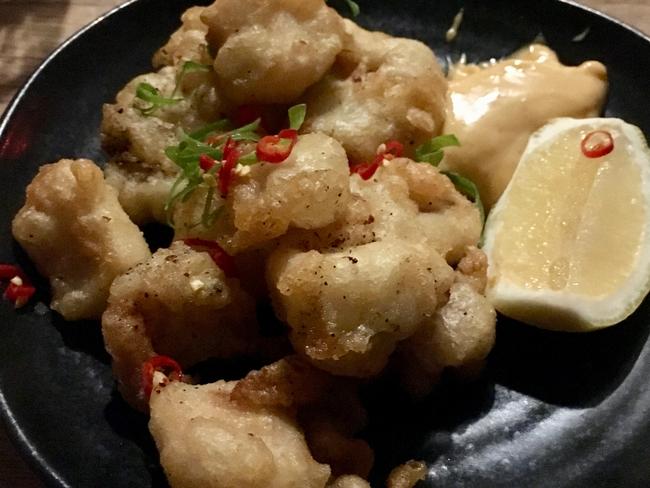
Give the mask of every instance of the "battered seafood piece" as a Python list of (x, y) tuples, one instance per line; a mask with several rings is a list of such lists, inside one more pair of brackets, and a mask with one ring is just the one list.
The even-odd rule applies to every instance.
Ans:
[(324, 134), (307, 134), (301, 136), (287, 159), (280, 164), (263, 163), (245, 167), (246, 172), (241, 172), (230, 191), (222, 211), (211, 228), (194, 225), (200, 222), (205, 200), (205, 193), (197, 191), (187, 202), (178, 204), (174, 219), (177, 238), (198, 237), (218, 241), (222, 247), (231, 254), (237, 254), (244, 250), (261, 245), (285, 233), (290, 227), (310, 229), (322, 227), (336, 220), (344, 211), (349, 198), (349, 169), (345, 152), (338, 142)]
[(425, 395), (437, 381), (442, 370), (447, 367), (474, 369), (481, 365), (494, 345), (495, 335), (496, 312), (484, 295), (487, 275), (487, 259), (484, 253), (476, 248), (469, 248), (466, 256), (461, 260), (456, 271), (454, 284), (450, 288), (448, 302), (436, 312), (433, 320), (428, 323), (400, 345), (400, 362), (403, 368), (402, 381), (410, 391), (417, 396)]
[(342, 38), (343, 30), (342, 20), (336, 12), (327, 6), (323, 0), (251, 0), (244, 3), (238, 0), (218, 0), (204, 11), (202, 19), (209, 27), (207, 38), (213, 51), (217, 53), (214, 62), (214, 69), (218, 77), (220, 89), (233, 104), (262, 103), (289, 103), (297, 99), (311, 85), (320, 79), (329, 69), (343, 46)]
[(306, 439), (312, 454), (317, 461), (330, 465), (333, 476), (354, 474), (364, 478), (368, 476), (374, 460), (374, 453), (365, 441), (353, 436), (366, 425), (367, 418), (366, 412), (358, 397), (357, 386), (353, 381), (339, 377), (335, 377), (315, 368), (297, 356), (288, 356), (257, 371), (253, 371), (237, 383), (230, 397), (237, 402), (267, 408), (283, 408), (296, 415), (305, 432)]
[(560, 117), (586, 118), (598, 116), (603, 106), (607, 91), (607, 70), (600, 62), (588, 61), (576, 67), (563, 66), (552, 49), (539, 45), (533, 45), (516, 53), (510, 58), (486, 66), (460, 65), (453, 70), (450, 78), (448, 107), (444, 132), (456, 135), (462, 143), (460, 147), (448, 148), (441, 168), (455, 171), (471, 179), (478, 186), (484, 203), (489, 208), (494, 204), (507, 185), (531, 135), (552, 119)]
[(101, 170), (90, 160), (65, 160), (42, 166), (26, 191), (26, 202), (12, 221), (12, 231), (15, 238), (27, 252), (41, 274), (49, 278), (52, 290), (51, 308), (57, 311), (67, 320), (99, 318), (106, 307), (106, 302), (113, 279), (134, 265), (149, 258), (150, 252), (141, 232), (130, 220), (118, 203), (116, 191), (105, 182)]
[(209, 55), (206, 37), (208, 29), (207, 25), (201, 21), (201, 16), (206, 8), (203, 7), (191, 7), (182, 14), (181, 18), (182, 24), (180, 28), (172, 34), (166, 44), (155, 53), (152, 62), (155, 68), (178, 65), (188, 60), (203, 64), (211, 64), (213, 61)]
[(448, 177), (442, 174), (434, 167), (425, 163), (416, 163), (404, 157), (389, 161), (384, 161), (384, 165), (375, 173), (374, 177), (366, 181), (355, 175), (351, 177), (351, 186), (353, 194), (358, 195), (369, 204), (372, 223), (371, 227), (376, 239), (395, 237), (414, 243), (421, 242), (431, 246), (451, 264), (456, 264), (465, 253), (466, 247), (476, 245), (480, 237), (482, 229), (481, 216), (475, 205), (458, 191)]
[(391, 161), (376, 172), (374, 178), (364, 181), (356, 175), (351, 176), (353, 199), (344, 221), (313, 232), (301, 231), (290, 233), (268, 259), (267, 277), (277, 315), (291, 326), (290, 338), (294, 348), (316, 366), (335, 374), (364, 377), (375, 375), (383, 369), (396, 345), (432, 321), (438, 308), (445, 304), (455, 275), (452, 267), (465, 252), (467, 246), (476, 244), (480, 236), (481, 224), (478, 210), (455, 189), (449, 180), (430, 165), (413, 162), (403, 158)]
[(158, 250), (149, 261), (143, 263), (116, 279), (111, 288), (108, 307), (102, 318), (102, 328), (106, 348), (113, 358), (113, 370), (120, 392), (129, 403), (138, 409), (146, 410), (147, 404), (141, 390), (141, 369), (144, 362), (154, 355), (171, 356), (185, 368), (208, 358), (224, 358), (255, 353), (258, 343), (258, 332), (256, 323), (254, 302), (241, 288), (238, 279), (227, 277), (206, 252), (195, 251), (181, 242), (176, 242), (168, 249)]
[(244, 406), (231, 400), (230, 395), (237, 382), (220, 382), (192, 387), (179, 382), (173, 382), (154, 388), (150, 401), (151, 418), (149, 427), (160, 453), (160, 460), (172, 488), (208, 487), (213, 488), (324, 488), (330, 476), (330, 467), (318, 463), (312, 458), (303, 435), (292, 416), (278, 409)]
[(115, 104), (105, 104), (103, 108), (102, 133), (102, 146), (111, 157), (105, 169), (107, 182), (118, 190), (120, 202), (133, 221), (140, 224), (152, 221), (167, 222), (167, 217), (163, 208), (178, 173), (178, 168), (165, 154), (166, 147), (179, 144), (179, 129), (190, 132), (220, 118), (221, 103), (214, 84), (213, 73), (206, 71), (195, 71), (183, 76), (179, 91), (173, 98), (180, 100), (173, 104), (160, 107), (150, 115), (146, 116), (137, 108), (147, 105), (136, 99), (137, 86), (146, 82), (168, 97), (174, 92), (181, 67), (164, 67), (158, 72), (138, 76), (126, 85), (117, 95)]
[(350, 21), (345, 20), (346, 42), (344, 49), (339, 55), (332, 71), (306, 93), (305, 99), (309, 109), (308, 116), (303, 128), (303, 132), (324, 132), (341, 142), (353, 162), (372, 161), (378, 146), (389, 139), (399, 140), (405, 144), (406, 155), (412, 156), (415, 148), (440, 132), (444, 121), (447, 84), (434, 53), (423, 43), (410, 39), (396, 38), (380, 32), (368, 32)]
[(328, 488), (370, 488), (370, 484), (366, 481), (358, 476), (352, 475), (345, 475), (336, 479), (332, 484), (328, 485)]
[(388, 239), (336, 252), (300, 251), (290, 249), (274, 253), (269, 260), (267, 270), (277, 314), (291, 326), (290, 338), (294, 348), (318, 367), (339, 375), (366, 377), (375, 375), (383, 369), (398, 342), (410, 336), (431, 317), (451, 284), (453, 271), (435, 250), (396, 239)]
[(426, 464), (424, 462), (412, 460), (393, 469), (389, 475), (387, 483), (387, 488), (412, 488), (420, 481), (425, 479), (427, 470)]

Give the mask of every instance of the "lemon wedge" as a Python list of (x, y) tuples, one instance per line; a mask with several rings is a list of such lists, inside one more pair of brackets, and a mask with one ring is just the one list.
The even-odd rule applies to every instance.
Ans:
[[(484, 249), (488, 257), (488, 297), (498, 311), (507, 316), (547, 329), (570, 331), (586, 331), (606, 327), (620, 322), (636, 309), (650, 290), (650, 152), (643, 134), (638, 128), (619, 119), (599, 118), (579, 120), (563, 118), (554, 120), (533, 135), (506, 190), (490, 214), (485, 228)], [(605, 143), (613, 144), (613, 148), (602, 148)]]

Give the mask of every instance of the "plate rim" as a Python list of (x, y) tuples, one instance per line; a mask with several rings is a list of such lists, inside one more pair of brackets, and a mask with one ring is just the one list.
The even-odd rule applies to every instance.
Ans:
[[(8, 439), (11, 445), (32, 471), (45, 486), (53, 488), (76, 488), (67, 483), (42, 456), (25, 434), (16, 420), (12, 410), (6, 400), (4, 392), (0, 387), (0, 421), (4, 427)], [(0, 142), (6, 132), (6, 128), (12, 120), (22, 100), (43, 71), (65, 50), (71, 45), (79, 40), (84, 34), (109, 18), (127, 9), (135, 4), (147, 1), (164, 1), (162, 0), (126, 0), (107, 11), (77, 30), (67, 38), (43, 59), (20, 86), (10, 100), (0, 118)], [(650, 32), (646, 33), (615, 16), (574, 0), (550, 0), (551, 3), (564, 4), (618, 26), (630, 32), (650, 44)], [(0, 145), (0, 157), (3, 157), (4, 147)]]

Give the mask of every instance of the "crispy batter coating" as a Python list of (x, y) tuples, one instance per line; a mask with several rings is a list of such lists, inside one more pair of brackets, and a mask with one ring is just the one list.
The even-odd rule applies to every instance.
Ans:
[(350, 179), (353, 193), (361, 195), (370, 205), (374, 222), (372, 227), (377, 239), (394, 236), (412, 242), (423, 242), (431, 246), (450, 263), (454, 264), (464, 255), (466, 247), (475, 245), (480, 237), (482, 226), (479, 212), (471, 202), (456, 190), (452, 182), (434, 167), (428, 164), (416, 163), (405, 158), (400, 158), (389, 162), (378, 170), (374, 177), (366, 181), (355, 175)]
[(474, 369), (482, 364), (494, 345), (495, 337), (496, 314), (493, 307), (484, 296), (487, 266), (487, 261), (483, 252), (475, 248), (470, 248), (467, 255), (461, 260), (455, 274), (455, 281), (449, 291), (449, 299), (436, 313), (432, 320), (401, 344), (400, 361), (405, 385), (416, 397), (426, 394), (437, 381), (442, 370), (447, 367)]
[(319, 367), (335, 374), (364, 377), (373, 376), (382, 370), (398, 342), (412, 335), (434, 312), (453, 280), (453, 271), (433, 248), (394, 239), (387, 239), (335, 252), (322, 253), (315, 250), (304, 252), (293, 249), (282, 249), (270, 257), (267, 270), (277, 314), (291, 326), (290, 338), (294, 348)]
[(493, 346), (495, 334), (495, 312), (485, 297), (477, 292), (469, 285), (465, 283), (456, 283), (451, 287), (449, 301), (438, 311), (432, 328), (422, 328), (412, 339), (412, 343), (417, 345), (411, 350), (420, 358), (435, 357), (439, 364), (446, 366), (460, 366), (478, 359), (485, 358)]
[(234, 387), (231, 397), (235, 401), (267, 407), (279, 407), (291, 409), (295, 412), (298, 408), (321, 400), (326, 391), (332, 389), (335, 383), (334, 377), (313, 367), (296, 356), (288, 356), (257, 371), (252, 371)]
[(182, 24), (180, 28), (172, 34), (166, 44), (155, 53), (152, 62), (155, 68), (176, 65), (186, 61), (192, 61), (204, 64), (212, 64), (212, 60), (209, 55), (206, 38), (208, 28), (206, 24), (202, 22), (201, 17), (205, 9), (204, 7), (191, 7), (182, 14), (181, 19)]
[(486, 254), (481, 250), (474, 246), (468, 246), (465, 254), (459, 262), (457, 268), (456, 281), (466, 283), (473, 287), (479, 294), (485, 294), (487, 282), (487, 272), (488, 262)]
[(102, 172), (91, 160), (63, 160), (43, 166), (26, 190), (26, 201), (13, 220), (12, 227), (13, 235), (30, 256), (41, 274), (49, 278), (53, 294), (51, 306), (68, 320), (74, 320), (100, 317), (106, 306), (106, 302), (113, 279), (137, 263), (147, 259), (150, 252), (140, 230), (133, 224), (120, 206), (115, 190), (105, 183)]
[(370, 484), (363, 479), (355, 475), (344, 475), (336, 478), (332, 484), (328, 485), (328, 488), (370, 488)]
[(115, 103), (103, 105), (102, 136), (102, 146), (111, 158), (105, 169), (107, 181), (119, 191), (120, 202), (133, 221), (140, 224), (152, 221), (166, 222), (164, 205), (179, 170), (164, 152), (166, 147), (179, 144), (179, 128), (188, 132), (220, 118), (221, 102), (216, 90), (212, 72), (192, 72), (183, 77), (182, 85), (176, 97), (183, 99), (172, 105), (162, 107), (149, 116), (145, 116), (133, 106), (147, 107), (146, 103), (141, 103), (135, 99), (137, 87), (140, 83), (148, 83), (158, 89), (162, 95), (169, 97), (174, 90), (180, 67), (164, 67), (160, 71), (139, 76), (132, 80), (117, 94)]
[(330, 412), (326, 410), (318, 410), (316, 411), (308, 411), (301, 415), (301, 423), (304, 427), (307, 441), (313, 456), (317, 461), (327, 464), (331, 467), (333, 475), (353, 474), (362, 478), (367, 478), (374, 462), (374, 452), (365, 440), (353, 437), (353, 432), (347, 432), (341, 428), (339, 423), (330, 416)]
[(300, 137), (290, 156), (280, 164), (265, 163), (252, 165), (246, 175), (238, 176), (228, 195), (224, 209), (212, 227), (195, 226), (196, 221), (200, 223), (206, 194), (198, 191), (187, 202), (179, 204), (175, 213), (176, 234), (177, 238), (200, 237), (215, 240), (231, 254), (237, 254), (247, 249), (257, 247), (283, 234), (291, 227), (309, 229), (322, 227), (334, 221), (344, 212), (349, 196), (349, 171), (345, 152), (335, 140), (323, 134), (307, 134)]
[(232, 393), (231, 398), (240, 403), (267, 407), (287, 409), (298, 416), (299, 422), (304, 429), (307, 441), (313, 456), (317, 461), (330, 465), (333, 475), (354, 474), (363, 477), (368, 477), (375, 456), (366, 441), (354, 437), (354, 434), (364, 427), (367, 421), (366, 413), (358, 397), (356, 384), (348, 379), (332, 376), (310, 365), (298, 356), (288, 356), (257, 371), (251, 372), (237, 384)]
[(424, 480), (426, 476), (427, 470), (426, 464), (421, 461), (411, 460), (399, 466), (398, 466), (391, 471), (387, 483), (387, 488), (412, 488), (416, 485), (418, 481)]
[(405, 144), (407, 155), (412, 155), (414, 148), (440, 132), (444, 122), (447, 83), (434, 54), (424, 43), (410, 39), (396, 38), (380, 32), (368, 32), (347, 19), (345, 23), (346, 43), (332, 71), (306, 93), (305, 98), (308, 108), (308, 117), (302, 129), (306, 132), (325, 132), (342, 143), (353, 162), (371, 161), (379, 145), (393, 138)]
[(474, 246), (479, 240), (482, 227), (479, 213), (475, 206), (455, 189), (453, 183), (435, 168), (427, 164), (416, 163), (405, 158), (390, 161), (379, 169), (370, 180), (364, 181), (357, 174), (350, 177), (351, 196), (344, 217), (323, 228), (307, 231), (293, 231), (282, 239), (282, 246), (303, 250), (318, 249), (344, 250), (350, 247), (396, 237), (413, 243), (420, 242), (432, 247), (446, 259), (448, 263), (455, 265), (465, 254), (468, 246)]
[(116, 280), (111, 288), (108, 307), (102, 318), (102, 326), (106, 348), (113, 358), (113, 369), (122, 395), (134, 407), (145, 410), (146, 402), (140, 391), (141, 365), (153, 355), (166, 355), (175, 359), (185, 368), (208, 358), (224, 358), (253, 353), (259, 344), (253, 299), (241, 289), (238, 279), (225, 277), (223, 271), (217, 267), (207, 253), (195, 251), (180, 242), (175, 242), (170, 248), (157, 251), (150, 260), (137, 266)]
[(189, 386), (176, 381), (155, 389), (151, 398), (151, 418), (149, 427), (160, 452), (160, 460), (172, 488), (324, 488), (330, 476), (330, 469), (312, 458), (302, 433), (292, 416), (277, 409), (243, 405), (228, 398), (236, 382), (220, 382), (199, 386)]
[(243, 4), (238, 0), (218, 0), (204, 11), (202, 19), (209, 27), (207, 38), (212, 49), (217, 52), (214, 65), (219, 81), (220, 88), (229, 100), (236, 104), (257, 103), (289, 103), (295, 100), (311, 85), (320, 79), (331, 66), (343, 46), (342, 38), (343, 28), (342, 20), (335, 11), (328, 7), (323, 0), (251, 0)]
[[(365, 182), (355, 174), (351, 178), (352, 199), (344, 219), (327, 227), (313, 231), (294, 231), (283, 238), (267, 262), (267, 279), (276, 312), (291, 327), (290, 338), (294, 348), (316, 366), (335, 374), (363, 377), (373, 376), (383, 369), (397, 344), (431, 323), (439, 308), (447, 302), (448, 292), (454, 280), (454, 266), (463, 255), (468, 245), (476, 244), (480, 236), (481, 224), (477, 208), (457, 191), (449, 180), (430, 165), (415, 163), (406, 159), (397, 159), (379, 169), (373, 178)], [(473, 254), (462, 266), (470, 270), (478, 266), (480, 273), (479, 258)]]

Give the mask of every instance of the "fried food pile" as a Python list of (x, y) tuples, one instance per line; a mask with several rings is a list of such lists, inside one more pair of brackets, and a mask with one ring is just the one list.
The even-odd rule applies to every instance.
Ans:
[[(160, 460), (172, 487), (366, 487), (375, 454), (359, 433), (368, 421), (358, 390), (389, 371), (398, 373), (404, 388), (418, 396), (428, 393), (446, 368), (479, 370), (494, 343), (496, 315), (485, 297), (487, 259), (478, 247), (483, 225), (482, 207), (469, 179), (437, 169), (443, 147), (459, 143), (441, 134), (448, 109), (447, 81), (432, 50), (418, 41), (365, 30), (318, 0), (217, 0), (211, 7), (193, 7), (183, 14), (181, 26), (153, 58), (156, 71), (135, 77), (103, 108), (102, 142), (109, 159), (103, 170), (87, 160), (64, 160), (44, 166), (28, 188), (26, 202), (13, 221), (13, 234), (53, 286), (52, 307), (68, 320), (101, 317), (103, 335), (120, 393), (134, 408), (151, 414), (150, 429), (160, 452)], [(254, 358), (264, 366), (237, 380), (208, 383), (186, 372), (210, 359)], [(138, 226), (154, 221), (174, 228), (174, 242), (151, 253)], [(409, 488), (426, 475), (426, 465), (413, 461), (395, 469), (386, 483), (393, 488)], [(268, 336), (264, 322), (281, 320), (281, 332)], [(275, 318), (259, 316), (257, 307), (270, 302)]]

